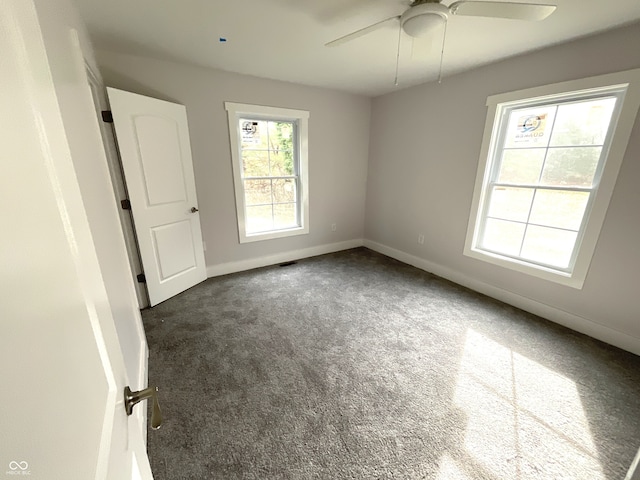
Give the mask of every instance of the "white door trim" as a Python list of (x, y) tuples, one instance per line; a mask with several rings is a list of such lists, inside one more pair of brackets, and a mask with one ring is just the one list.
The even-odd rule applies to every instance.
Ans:
[(93, 70), (89, 64), (85, 62), (88, 80), (91, 89), (99, 124), (115, 197), (114, 198), (119, 215), (132, 274), (139, 308), (143, 309), (149, 306), (149, 300), (145, 283), (137, 281), (137, 275), (143, 272), (135, 230), (130, 210), (123, 210), (119, 201), (129, 198), (120, 157), (118, 152), (112, 125), (102, 121), (101, 112), (110, 110), (106, 93), (106, 88), (98, 76)]

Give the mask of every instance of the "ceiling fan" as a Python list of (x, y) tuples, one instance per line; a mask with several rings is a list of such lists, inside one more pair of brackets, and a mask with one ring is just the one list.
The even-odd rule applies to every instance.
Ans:
[(548, 5), (494, 1), (457, 1), (448, 6), (443, 5), (440, 0), (414, 0), (402, 14), (393, 16), (338, 38), (325, 44), (330, 47), (337, 46), (367, 34), (391, 22), (398, 22), (402, 30), (408, 35), (415, 38), (421, 38), (427, 36), (439, 27), (445, 25), (450, 15), (475, 16), (536, 21), (543, 20), (554, 12), (557, 7), (553, 5)]
[(444, 25), (438, 82), (442, 80), (442, 65), (444, 53), (444, 40), (446, 33), (446, 26), (450, 15), (473, 16), (535, 21), (544, 20), (556, 10), (556, 5), (506, 2), (498, 1), (469, 1), (465, 0), (457, 1), (448, 6), (442, 4), (440, 0), (413, 0), (408, 9), (402, 13), (382, 20), (326, 43), (326, 47), (334, 47), (355, 39), (374, 31), (389, 23), (395, 23), (399, 24), (395, 85), (398, 85), (398, 73), (400, 50), (400, 39), (402, 31), (414, 39), (427, 37)]

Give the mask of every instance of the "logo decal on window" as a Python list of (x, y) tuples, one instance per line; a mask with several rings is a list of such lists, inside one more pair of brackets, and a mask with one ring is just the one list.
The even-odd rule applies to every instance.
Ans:
[(540, 129), (544, 130), (546, 122), (546, 113), (541, 115), (532, 115), (521, 117), (518, 121), (518, 128), (522, 133), (526, 133), (534, 131)]
[(260, 140), (259, 125), (258, 121), (242, 121), (241, 125), (241, 129), (242, 141), (245, 143), (258, 144)]

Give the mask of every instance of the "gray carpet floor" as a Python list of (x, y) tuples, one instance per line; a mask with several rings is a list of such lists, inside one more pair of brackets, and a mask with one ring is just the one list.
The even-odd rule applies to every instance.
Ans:
[(622, 480), (640, 444), (640, 358), (371, 251), (361, 248), (303, 260), (288, 266), (275, 266), (211, 279), (143, 313), (150, 351), (150, 384), (159, 386), (165, 424), (159, 431), (148, 431), (149, 455), (156, 480), (203, 479), (371, 479), (500, 480), (541, 479)]

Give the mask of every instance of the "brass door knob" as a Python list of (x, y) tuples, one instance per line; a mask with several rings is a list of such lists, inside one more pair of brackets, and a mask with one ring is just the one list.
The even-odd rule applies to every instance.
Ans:
[(124, 391), (125, 408), (128, 415), (131, 415), (133, 411), (133, 407), (138, 403), (149, 398), (153, 399), (153, 403), (151, 421), (151, 425), (152, 429), (159, 429), (162, 423), (162, 417), (157, 395), (158, 391), (158, 387), (149, 387), (143, 390), (134, 392), (127, 386)]

